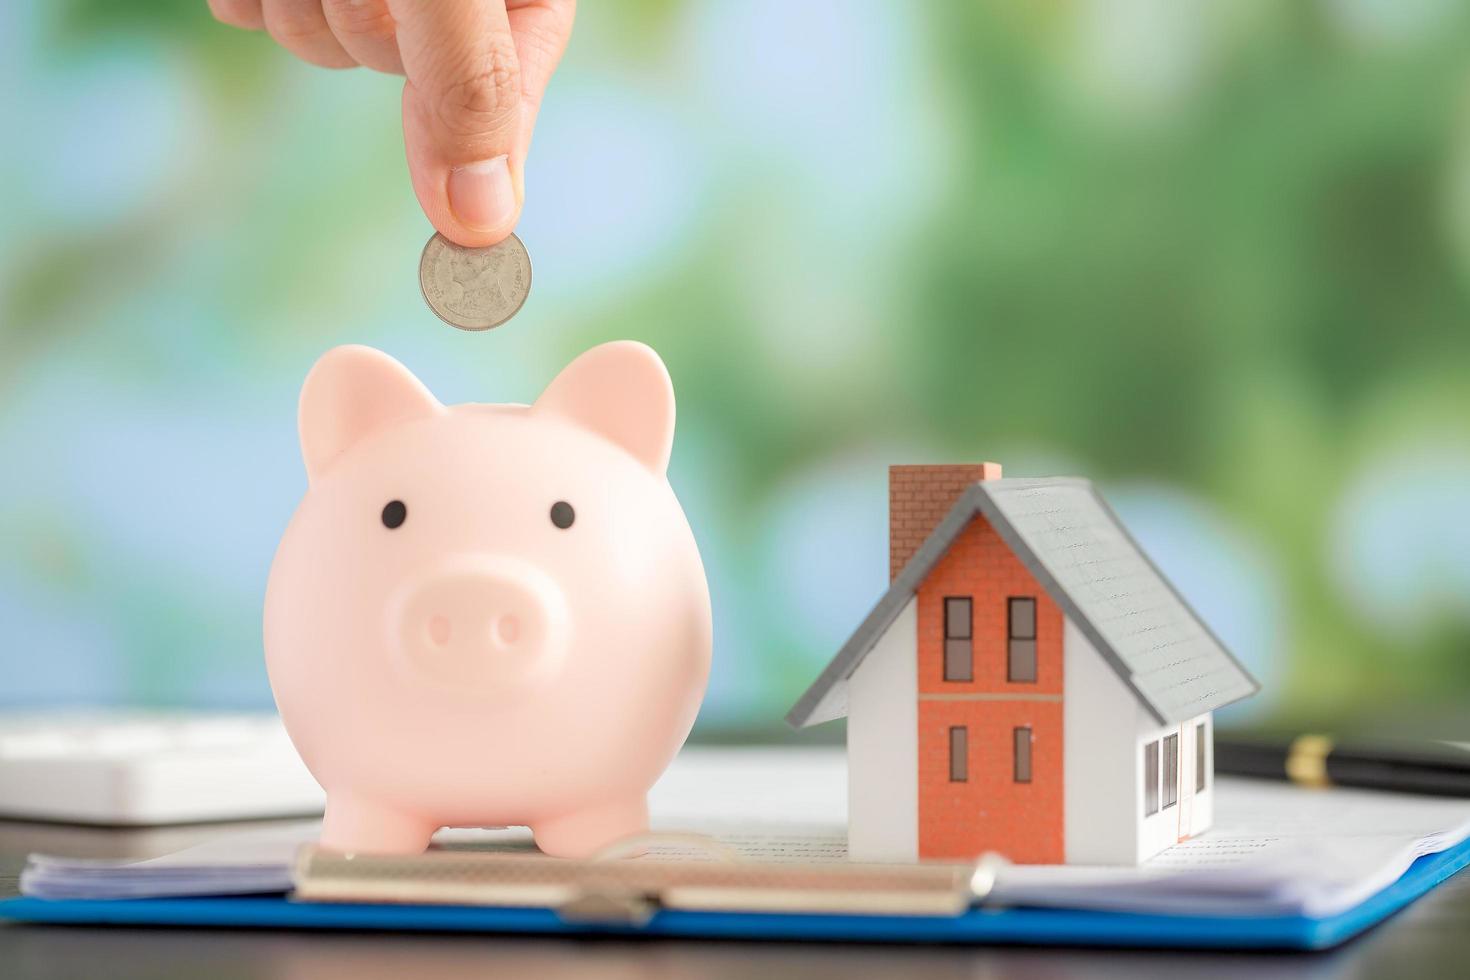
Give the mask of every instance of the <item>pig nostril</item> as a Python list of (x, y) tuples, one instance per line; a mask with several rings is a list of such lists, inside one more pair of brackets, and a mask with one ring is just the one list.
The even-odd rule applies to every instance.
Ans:
[(449, 619), (442, 615), (433, 615), (428, 621), (428, 632), (430, 640), (437, 646), (444, 646), (449, 642), (451, 633), (451, 625)]
[(520, 635), (520, 624), (518, 618), (512, 615), (501, 616), (496, 622), (495, 629), (497, 638), (506, 645), (513, 645)]

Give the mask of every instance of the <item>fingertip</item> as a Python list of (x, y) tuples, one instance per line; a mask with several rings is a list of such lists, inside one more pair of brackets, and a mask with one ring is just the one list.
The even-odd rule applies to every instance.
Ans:
[(421, 195), (420, 202), (431, 224), (448, 239), (466, 247), (486, 247), (499, 243), (513, 232), (519, 218), (520, 205), (512, 196), (507, 207), (503, 202), (503, 192), (497, 189), (488, 189), (483, 186), (487, 178), (466, 168), (447, 169), (439, 199), (426, 203)]
[(451, 218), (469, 235), (488, 237), (498, 241), (508, 235), (514, 227), (520, 208), (511, 174), (508, 154), (502, 154), (490, 159), (449, 168), (446, 183), (446, 194)]
[(208, 0), (208, 6), (213, 17), (222, 24), (244, 30), (259, 31), (264, 29), (264, 16), (260, 0)]
[(519, 167), (510, 154), (500, 153), (483, 160), (454, 164), (442, 158), (426, 129), (422, 114), (411, 92), (411, 86), (406, 86), (404, 105), (405, 148), (413, 187), (424, 213), (434, 227), (447, 238), (466, 247), (486, 247), (502, 241), (514, 230), (521, 211), (522, 195)]

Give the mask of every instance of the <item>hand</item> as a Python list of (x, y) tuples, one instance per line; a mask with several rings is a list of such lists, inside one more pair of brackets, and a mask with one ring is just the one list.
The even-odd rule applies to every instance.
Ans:
[(576, 0), (207, 0), (218, 21), (248, 30), (266, 30), (278, 43), (307, 62), (331, 68), (362, 66), (407, 76), (403, 99), (404, 137), (412, 183), (421, 206), (436, 230), (465, 246), (486, 246), (504, 239), (517, 223), (523, 198), (523, 169), (542, 95), (569, 39)]

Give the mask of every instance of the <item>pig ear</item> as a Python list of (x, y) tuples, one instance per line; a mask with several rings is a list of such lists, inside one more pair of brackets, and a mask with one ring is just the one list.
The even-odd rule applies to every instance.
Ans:
[(561, 415), (621, 446), (656, 474), (662, 475), (667, 468), (673, 439), (675, 412), (673, 388), (666, 367), (652, 348), (634, 341), (619, 341), (600, 345), (581, 355), (557, 375), (534, 404), (533, 411)]
[(299, 402), (298, 423), (301, 446), (309, 478), (313, 482), (338, 456), (367, 435), (399, 421), (441, 413), (445, 409), (413, 374), (387, 354), (366, 346), (351, 345), (332, 348), (316, 362), (304, 383)]

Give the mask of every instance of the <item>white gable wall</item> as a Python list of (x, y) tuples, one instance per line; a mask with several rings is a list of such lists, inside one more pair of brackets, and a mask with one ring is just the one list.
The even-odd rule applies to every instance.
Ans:
[(851, 859), (863, 861), (912, 862), (918, 859), (918, 734), (917, 599), (913, 597), (848, 680), (847, 758), (848, 762), (849, 835), (848, 848)]
[(1065, 621), (1063, 643), (1064, 809), (1065, 861), (1070, 864), (1135, 864), (1139, 859), (1139, 796), (1141, 779), (1133, 760), (1140, 704), (1068, 616)]
[[(1213, 808), (1212, 723), (1208, 712), (1181, 725), (1160, 726), (1069, 618), (1064, 631), (1065, 853), (1068, 864), (1138, 864), (1184, 838), (1201, 833), (1211, 825)], [(1144, 746), (1158, 740), (1162, 768), (1164, 736), (1179, 734), (1180, 757), (1179, 803), (1163, 808), (1151, 815), (1144, 815)], [(1206, 787), (1202, 793), (1195, 793), (1196, 723), (1206, 724)]]

